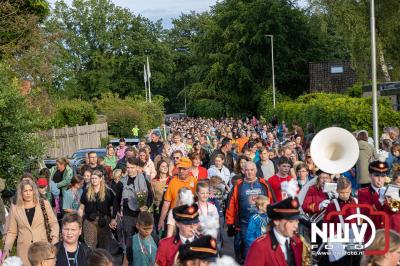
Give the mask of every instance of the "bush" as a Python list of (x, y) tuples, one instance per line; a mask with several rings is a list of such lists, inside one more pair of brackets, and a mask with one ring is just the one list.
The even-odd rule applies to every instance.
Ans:
[(92, 104), (88, 102), (79, 100), (63, 100), (56, 104), (57, 108), (53, 117), (51, 125), (58, 128), (68, 126), (83, 125), (87, 123), (91, 124), (96, 121), (96, 113), (94, 108)]
[(17, 80), (12, 78), (6, 68), (0, 64), (0, 155), (0, 177), (6, 179), (8, 185), (12, 186), (16, 184), (21, 174), (28, 169), (32, 162), (43, 157), (45, 145), (44, 141), (34, 134), (39, 128), (41, 118), (38, 112), (28, 107), (26, 99), (20, 92), (21, 85)]
[(109, 134), (113, 135), (116, 137), (126, 137), (131, 136), (131, 129), (137, 124), (140, 130), (139, 133), (140, 136), (145, 136), (149, 130), (159, 127), (164, 122), (164, 99), (160, 96), (154, 96), (152, 103), (148, 103), (142, 98), (127, 97), (124, 99), (119, 98), (116, 94), (107, 93), (102, 95), (101, 99), (95, 100), (95, 105), (98, 112), (105, 115), (109, 126)]
[[(260, 101), (258, 107), (258, 113), (262, 115), (263, 117), (264, 118), (269, 119), (273, 114), (273, 92), (272, 87), (267, 88), (269, 89), (264, 90), (261, 94)], [(290, 98), (281, 94), (277, 89), (275, 95), (275, 100), (276, 104), (280, 102), (286, 101), (290, 101)]]
[[(365, 129), (372, 133), (372, 102), (371, 98), (353, 98), (345, 95), (322, 93), (313, 93), (301, 96), (296, 101), (286, 101), (277, 103), (275, 111), (264, 109), (263, 116), (268, 120), (272, 114), (276, 114), (280, 120), (285, 120), (288, 125), (295, 121), (305, 126), (307, 122), (312, 122), (318, 130), (335, 125), (345, 128), (350, 131)], [(391, 126), (400, 126), (400, 113), (392, 110), (390, 101), (386, 98), (379, 99), (379, 115), (378, 122), (380, 128)]]
[(216, 100), (210, 99), (199, 99), (201, 100), (197, 100), (189, 106), (188, 111), (188, 115), (191, 116), (196, 116), (210, 118), (219, 118), (223, 116), (224, 114), (224, 104)]

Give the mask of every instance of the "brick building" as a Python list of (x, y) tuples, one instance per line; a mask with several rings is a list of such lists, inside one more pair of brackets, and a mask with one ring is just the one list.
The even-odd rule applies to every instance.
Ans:
[(352, 69), (350, 61), (346, 60), (342, 61), (322, 62), (314, 63), (316, 62), (309, 63), (310, 88), (310, 92), (325, 92), (344, 93), (348, 87), (350, 87), (356, 83), (357, 77), (355, 71)]

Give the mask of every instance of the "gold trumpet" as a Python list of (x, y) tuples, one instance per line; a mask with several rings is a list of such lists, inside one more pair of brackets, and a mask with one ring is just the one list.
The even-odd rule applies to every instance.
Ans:
[(392, 198), (388, 198), (388, 205), (392, 212), (398, 212), (400, 209), (400, 201), (398, 200), (396, 200)]

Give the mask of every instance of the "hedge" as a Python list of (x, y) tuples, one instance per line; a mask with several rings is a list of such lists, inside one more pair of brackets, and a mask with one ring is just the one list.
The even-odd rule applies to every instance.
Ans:
[(109, 128), (109, 134), (118, 137), (127, 137), (131, 136), (131, 129), (136, 125), (140, 128), (139, 135), (142, 136), (146, 135), (149, 130), (160, 126), (164, 120), (164, 99), (160, 96), (154, 96), (151, 103), (146, 102), (143, 98), (127, 97), (123, 99), (115, 94), (108, 93), (102, 95), (101, 98), (95, 101), (95, 106), (99, 114), (105, 114)]
[(55, 104), (56, 108), (55, 112), (51, 121), (51, 126), (57, 127), (57, 128), (61, 127), (66, 126), (84, 125), (86, 123), (93, 124), (96, 120), (96, 113), (94, 108), (92, 104), (88, 102), (79, 100), (64, 100), (58, 102)]
[[(281, 120), (285, 120), (288, 125), (295, 122), (305, 126), (307, 122), (312, 122), (318, 130), (335, 125), (348, 129), (350, 131), (365, 129), (372, 133), (372, 98), (355, 98), (348, 96), (339, 94), (319, 93), (313, 93), (304, 95), (293, 101), (278, 102), (274, 111), (270, 106), (266, 107), (262, 110), (261, 115), (267, 119), (275, 115)], [(387, 98), (380, 98), (378, 104), (379, 117), (378, 118), (379, 128), (383, 128), (389, 126), (400, 126), (400, 114), (392, 109), (390, 100)]]

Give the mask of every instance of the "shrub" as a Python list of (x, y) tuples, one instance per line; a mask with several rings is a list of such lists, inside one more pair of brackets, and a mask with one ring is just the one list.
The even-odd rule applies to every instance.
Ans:
[(152, 103), (146, 102), (143, 98), (127, 97), (124, 99), (119, 98), (116, 94), (107, 93), (102, 95), (101, 99), (95, 100), (95, 105), (98, 112), (105, 115), (109, 126), (109, 134), (113, 135), (116, 137), (127, 137), (131, 135), (131, 130), (136, 124), (140, 128), (139, 135), (142, 136), (146, 135), (148, 131), (161, 125), (164, 119), (164, 99), (160, 96), (154, 96)]
[[(261, 114), (268, 120), (271, 114), (276, 114), (280, 120), (285, 120), (288, 125), (295, 121), (305, 126), (307, 122), (312, 122), (318, 130), (335, 125), (348, 129), (350, 131), (365, 129), (372, 133), (372, 102), (371, 98), (353, 98), (345, 95), (322, 93), (313, 93), (301, 96), (296, 101), (286, 101), (277, 103), (275, 111), (270, 108), (265, 108)], [(390, 101), (386, 98), (379, 99), (379, 116), (378, 121), (380, 129), (387, 126), (400, 126), (400, 113), (392, 110)]]
[(94, 108), (92, 104), (88, 102), (79, 100), (63, 100), (56, 104), (57, 108), (53, 117), (52, 122), (52, 126), (57, 127), (83, 125), (87, 123), (91, 124), (96, 121), (96, 113)]

